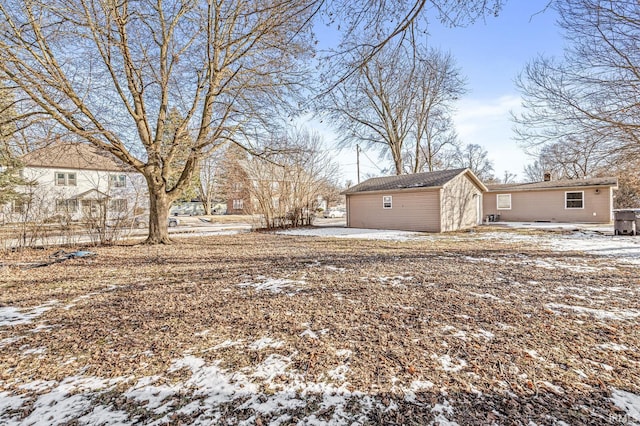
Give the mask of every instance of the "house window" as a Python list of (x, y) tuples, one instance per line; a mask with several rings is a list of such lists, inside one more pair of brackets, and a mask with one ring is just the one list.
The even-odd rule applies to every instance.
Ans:
[(27, 212), (29, 205), (29, 201), (26, 199), (21, 198), (19, 199), (14, 200), (12, 208), (12, 212), (18, 214), (23, 214)]
[(56, 186), (76, 186), (77, 184), (76, 173), (72, 173), (56, 172), (55, 175), (55, 182)]
[(391, 209), (392, 207), (392, 196), (383, 196), (383, 209)]
[(74, 213), (78, 211), (78, 199), (60, 199), (56, 201), (56, 211), (64, 213)]
[(127, 209), (127, 200), (125, 199), (111, 199), (109, 203), (109, 210), (113, 211), (114, 212), (125, 212)]
[(584, 191), (578, 191), (576, 192), (565, 192), (565, 209), (584, 209)]
[(233, 209), (236, 210), (242, 210), (243, 208), (243, 200), (241, 199), (234, 199), (233, 202)]
[(500, 210), (510, 210), (511, 208), (511, 194), (498, 194), (497, 197), (497, 209)]
[(111, 187), (116, 187), (114, 188), (121, 187), (125, 187), (126, 185), (126, 175), (122, 174), (123, 175), (118, 175), (112, 174), (114, 175), (110, 175), (110, 183)]
[(104, 201), (102, 200), (88, 199), (90, 200), (82, 200), (81, 205), (83, 213), (87, 214), (94, 215), (98, 214), (102, 212), (102, 206), (104, 206)]

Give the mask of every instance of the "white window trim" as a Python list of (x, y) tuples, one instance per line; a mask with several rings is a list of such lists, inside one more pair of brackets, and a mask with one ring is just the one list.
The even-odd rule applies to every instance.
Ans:
[[(392, 209), (393, 202), (392, 200), (392, 196), (383, 196), (382, 199), (383, 209)], [(387, 198), (389, 206), (386, 206), (387, 202)]]
[[(54, 172), (54, 182), (55, 186), (77, 186), (77, 173), (75, 172), (63, 172), (58, 171)], [(64, 182), (60, 183), (59, 183), (58, 179), (58, 175), (63, 175), (64, 177)], [(70, 179), (70, 176), (73, 176), (73, 179)], [(73, 184), (69, 183), (73, 180)]]
[[(584, 191), (565, 191), (565, 195), (564, 199), (565, 205), (565, 209), (570, 210), (583, 210), (585, 207), (585, 200)], [(567, 204), (568, 201), (567, 196), (570, 193), (581, 193), (582, 195), (581, 199), (582, 203), (582, 207), (568, 207)]]
[[(512, 199), (511, 194), (497, 194), (496, 199), (496, 209), (499, 210), (511, 210), (512, 208)], [(499, 200), (501, 196), (508, 196), (509, 202), (509, 207), (500, 207), (500, 203)]]
[(110, 177), (110, 185), (115, 188), (121, 188), (126, 187), (126, 182), (127, 178), (125, 174), (111, 174)]

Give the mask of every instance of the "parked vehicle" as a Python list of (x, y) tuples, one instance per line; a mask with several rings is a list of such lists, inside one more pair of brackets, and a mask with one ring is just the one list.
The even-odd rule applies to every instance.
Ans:
[(344, 218), (346, 215), (346, 210), (341, 208), (336, 208), (332, 209), (326, 209), (323, 215), (324, 218)]
[(170, 216), (178, 216), (182, 215), (187, 216), (195, 216), (204, 215), (205, 213), (202, 203), (196, 202), (186, 202), (188, 203), (183, 203), (179, 205), (173, 206), (170, 210)]
[[(138, 228), (139, 229), (143, 229), (148, 227), (148, 217), (143, 217), (139, 216), (134, 219), (134, 227)], [(168, 220), (168, 226), (171, 227), (175, 227), (179, 225), (180, 224), (180, 220), (178, 218), (174, 217), (169, 217)]]

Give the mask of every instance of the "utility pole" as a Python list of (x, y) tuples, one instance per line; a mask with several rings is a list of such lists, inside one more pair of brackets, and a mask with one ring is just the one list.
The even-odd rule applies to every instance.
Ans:
[(360, 149), (358, 144), (356, 145), (357, 161), (357, 182), (359, 185), (360, 181), (360, 155), (359, 157)]

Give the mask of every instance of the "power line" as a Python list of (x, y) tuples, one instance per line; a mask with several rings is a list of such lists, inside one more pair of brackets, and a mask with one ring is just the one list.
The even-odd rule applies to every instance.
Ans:
[(370, 163), (374, 165), (381, 173), (385, 171), (377, 165), (377, 163), (370, 159), (370, 157), (365, 153), (367, 152), (361, 151), (364, 156), (370, 161)]

